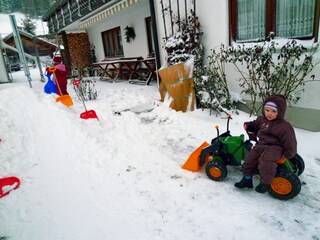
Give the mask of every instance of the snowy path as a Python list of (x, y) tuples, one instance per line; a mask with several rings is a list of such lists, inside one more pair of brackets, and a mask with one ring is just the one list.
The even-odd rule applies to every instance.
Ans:
[[(225, 119), (218, 118), (200, 110), (192, 113), (179, 113), (169, 110), (162, 104), (158, 104), (158, 96), (155, 86), (145, 87), (120, 82), (115, 84), (103, 82), (97, 82), (100, 89), (98, 100), (87, 102), (87, 107), (96, 111), (101, 121), (80, 119), (79, 114), (84, 111), (71, 88), (69, 91), (76, 105), (68, 109), (59, 103), (55, 103), (53, 97), (42, 93), (42, 83), (36, 84), (33, 90), (22, 86), (0, 90), (0, 135), (3, 140), (0, 146), (0, 175), (16, 175), (22, 179), (21, 187), (0, 201), (0, 236), (8, 236), (10, 240), (30, 239), (35, 240), (78, 239), (211, 239), (265, 239), (270, 236), (274, 239), (319, 239), (320, 188), (319, 179), (320, 162), (314, 149), (314, 142), (320, 141), (320, 134), (296, 129), (299, 142), (299, 152), (306, 160), (306, 169), (300, 180), (304, 183), (300, 196), (285, 202), (274, 199), (267, 194), (261, 195), (251, 191), (239, 191), (232, 186), (241, 176), (238, 169), (230, 167), (227, 179), (223, 183), (210, 181), (203, 172), (193, 173), (180, 168), (190, 153), (204, 141), (210, 141), (215, 135), (214, 125), (218, 123), (224, 131)], [(112, 112), (147, 103), (156, 103), (154, 111), (137, 114), (127, 111), (118, 116)], [(235, 134), (242, 134), (242, 122), (248, 119), (247, 114), (242, 113), (231, 122), (231, 131)]]

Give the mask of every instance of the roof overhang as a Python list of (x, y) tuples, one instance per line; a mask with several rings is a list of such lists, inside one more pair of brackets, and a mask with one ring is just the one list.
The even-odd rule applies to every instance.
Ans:
[(141, 0), (123, 0), (119, 2), (99, 12), (92, 16), (87, 18), (84, 20), (80, 21), (79, 26), (80, 29), (84, 29), (95, 23), (103, 20), (117, 13), (118, 13), (124, 9), (140, 1)]

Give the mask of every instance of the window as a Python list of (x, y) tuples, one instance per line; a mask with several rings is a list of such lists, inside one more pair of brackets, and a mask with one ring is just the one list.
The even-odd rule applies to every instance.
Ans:
[(154, 48), (153, 43), (152, 26), (151, 17), (147, 17), (146, 19), (145, 17), (146, 26), (147, 36), (148, 46), (149, 54), (150, 56), (154, 56)]
[(274, 32), (276, 37), (304, 39), (310, 39), (315, 38), (315, 42), (317, 39), (319, 24), (320, 0), (237, 0), (229, 0), (230, 6), (230, 20), (231, 24), (230, 33), (232, 40), (239, 42), (257, 41), (265, 39), (269, 34), (270, 32)]
[(103, 45), (104, 47), (105, 57), (120, 57), (124, 55), (123, 52), (122, 40), (121, 36), (121, 32), (120, 27), (118, 27), (101, 33), (102, 35)]

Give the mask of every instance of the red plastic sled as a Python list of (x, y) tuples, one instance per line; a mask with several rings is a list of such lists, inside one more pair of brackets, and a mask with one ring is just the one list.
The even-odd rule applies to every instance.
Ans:
[(11, 192), (13, 190), (17, 189), (20, 185), (20, 179), (16, 177), (12, 176), (12, 177), (1, 178), (0, 181), (0, 198), (1, 198), (5, 196)]

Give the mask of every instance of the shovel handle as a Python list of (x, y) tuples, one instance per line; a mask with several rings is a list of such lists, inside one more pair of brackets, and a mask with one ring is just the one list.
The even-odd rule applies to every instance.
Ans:
[[(79, 96), (84, 107), (86, 113), (87, 111), (87, 109), (85, 104), (84, 101), (83, 93), (81, 92), (79, 92), (79, 95), (76, 90), (77, 95)], [(82, 80), (76, 79), (72, 81), (72, 84), (78, 88), (79, 88), (79, 86), (81, 82), (81, 81)]]
[(56, 69), (54, 66), (55, 70), (53, 73), (54, 78), (54, 82), (58, 87), (60, 94), (58, 95), (62, 94), (60, 86), (57, 78), (55, 73)]

